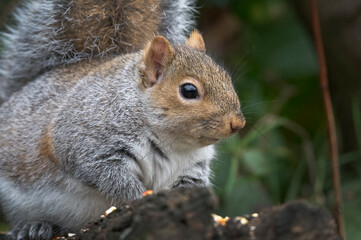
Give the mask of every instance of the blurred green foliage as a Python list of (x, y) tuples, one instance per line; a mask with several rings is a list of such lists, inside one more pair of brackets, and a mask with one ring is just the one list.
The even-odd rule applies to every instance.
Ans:
[[(220, 198), (219, 214), (231, 216), (254, 212), (269, 206), (297, 199), (305, 199), (316, 204), (327, 206), (332, 211), (333, 202), (331, 169), (327, 138), (326, 123), (318, 78), (318, 70), (315, 51), (309, 34), (297, 18), (292, 8), (283, 0), (224, 0), (202, 1), (206, 7), (216, 6), (228, 9), (240, 21), (242, 30), (237, 40), (242, 49), (227, 56), (225, 66), (242, 65), (242, 72), (232, 76), (241, 100), (244, 113), (248, 122), (247, 127), (238, 135), (220, 144), (218, 158), (213, 166), (215, 191)], [(357, 239), (361, 234), (361, 191), (360, 187), (361, 175), (361, 136), (359, 136), (359, 149), (340, 156), (340, 166), (344, 198), (344, 210), (348, 239)], [(356, 99), (353, 104), (354, 127), (361, 132), (361, 114)]]

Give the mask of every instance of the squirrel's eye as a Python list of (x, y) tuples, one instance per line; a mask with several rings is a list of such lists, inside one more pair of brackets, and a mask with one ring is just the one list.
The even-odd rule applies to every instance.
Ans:
[(199, 97), (197, 88), (192, 84), (188, 83), (187, 83), (180, 86), (180, 92), (183, 97), (189, 99), (195, 99)]

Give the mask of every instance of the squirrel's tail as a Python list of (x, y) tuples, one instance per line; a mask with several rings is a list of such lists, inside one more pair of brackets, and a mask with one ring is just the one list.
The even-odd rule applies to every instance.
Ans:
[(26, 2), (18, 9), (14, 15), (16, 23), (14, 27), (9, 27), (8, 32), (2, 35), (4, 50), (0, 59), (0, 103), (7, 100), (12, 93), (19, 90), (26, 84), (44, 72), (56, 66), (74, 63), (82, 60), (126, 53), (139, 50), (156, 34), (160, 34), (166, 37), (173, 43), (179, 43), (184, 41), (193, 24), (194, 9), (194, 0), (107, 0), (103, 1), (93, 0), (32, 0)]

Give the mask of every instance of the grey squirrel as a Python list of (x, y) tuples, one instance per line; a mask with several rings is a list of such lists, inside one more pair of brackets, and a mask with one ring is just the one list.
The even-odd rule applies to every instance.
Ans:
[[(141, 197), (146, 190), (158, 191), (177, 187), (210, 186), (210, 164), (215, 153), (213, 144), (235, 133), (244, 126), (245, 120), (240, 109), (240, 102), (235, 92), (229, 75), (206, 54), (203, 38), (197, 31), (193, 31), (182, 43), (181, 36), (170, 36), (156, 36), (152, 33), (149, 41), (141, 50), (126, 54), (115, 53), (111, 58), (91, 57), (91, 61), (81, 61), (75, 64), (56, 64), (33, 80), (26, 80), (27, 84), (13, 94), (0, 106), (0, 197), (3, 209), (14, 229), (8, 235), (10, 239), (50, 239), (61, 231), (77, 231), (89, 222), (94, 220), (110, 206)], [(149, 11), (148, 5), (138, 5), (144, 8), (144, 15)]]

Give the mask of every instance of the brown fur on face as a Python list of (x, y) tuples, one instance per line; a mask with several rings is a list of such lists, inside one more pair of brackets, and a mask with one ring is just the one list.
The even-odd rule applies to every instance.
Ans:
[[(183, 139), (191, 139), (191, 143), (196, 143), (202, 145), (206, 145), (211, 144), (219, 140), (230, 136), (244, 126), (245, 121), (240, 109), (240, 103), (232, 84), (231, 79), (227, 72), (202, 51), (200, 51), (196, 48), (187, 46), (178, 46), (174, 48), (174, 58), (172, 62), (163, 69), (163, 73), (161, 81), (149, 88), (150, 93), (150, 97), (149, 101), (152, 108), (162, 111), (163, 117), (162, 126), (158, 126), (172, 135), (179, 136), (180, 142)], [(198, 99), (184, 99), (179, 92), (179, 87), (184, 83), (191, 83), (196, 86), (200, 94)]]

